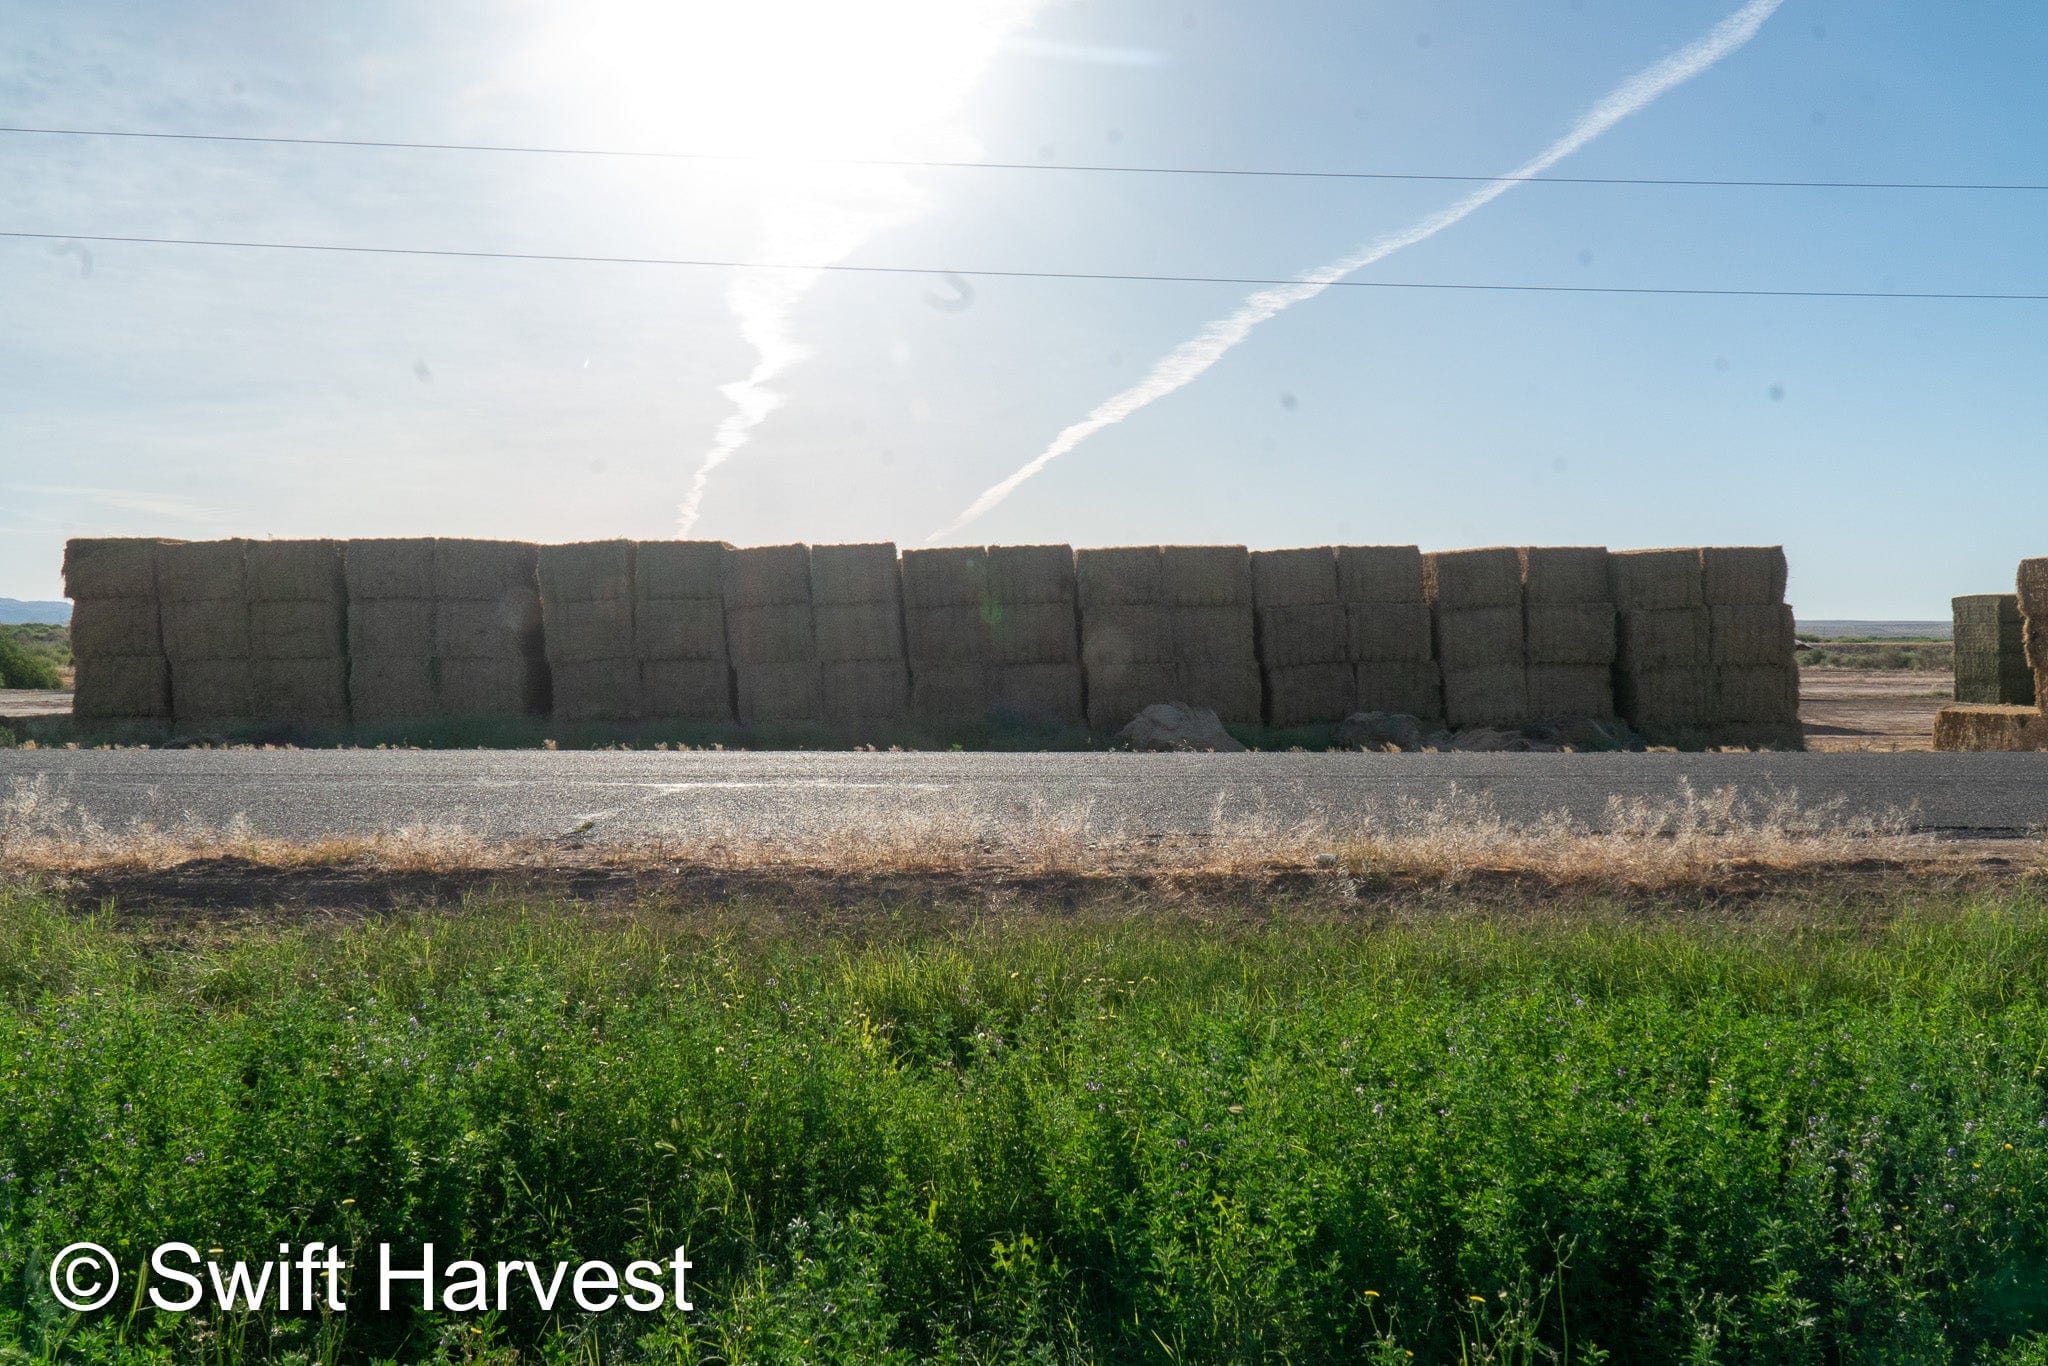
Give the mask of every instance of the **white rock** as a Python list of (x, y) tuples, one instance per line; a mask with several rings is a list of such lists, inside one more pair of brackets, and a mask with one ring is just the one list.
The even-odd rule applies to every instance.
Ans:
[(1118, 733), (1118, 737), (1135, 749), (1153, 751), (1192, 751), (1241, 752), (1246, 748), (1229, 734), (1214, 711), (1194, 708), (1178, 703), (1159, 703), (1148, 706)]

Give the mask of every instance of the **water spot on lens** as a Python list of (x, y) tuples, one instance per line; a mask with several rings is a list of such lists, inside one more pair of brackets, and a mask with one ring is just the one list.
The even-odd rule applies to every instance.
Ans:
[(1729, 371), (1730, 367), (1730, 361), (1724, 356), (1714, 358), (1713, 365), (1717, 372), (1725, 373)]
[(1588, 248), (1581, 248), (1577, 254), (1577, 259), (1580, 265), (1585, 266), (1589, 266), (1593, 260), (1593, 253)]
[(1123, 136), (1121, 129), (1113, 127), (1106, 131), (1105, 137), (1107, 142), (1114, 144), (1121, 143)]
[(1771, 384), (1767, 391), (1769, 399), (1774, 402), (1781, 402), (1785, 396), (1785, 387), (1781, 384)]
[(413, 366), (413, 371), (418, 381), (424, 384), (432, 384), (435, 379), (434, 373), (423, 359), (416, 359)]
[(1298, 398), (1291, 392), (1282, 392), (1279, 398), (1281, 406), (1288, 411), (1295, 411), (1298, 406)]
[(1426, 32), (1416, 34), (1415, 43), (1418, 48), (1426, 49), (1431, 46), (1432, 39), (1430, 34)]

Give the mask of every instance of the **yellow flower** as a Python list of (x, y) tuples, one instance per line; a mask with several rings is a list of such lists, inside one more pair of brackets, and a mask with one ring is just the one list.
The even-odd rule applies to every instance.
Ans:
[(1474, 1294), (1468, 1296), (1468, 1301), (1475, 1303), (1485, 1303), (1484, 1296)]
[(1364, 1291), (1364, 1295), (1369, 1298), (1375, 1298), (1379, 1297), (1379, 1291), (1367, 1289), (1369, 1290)]

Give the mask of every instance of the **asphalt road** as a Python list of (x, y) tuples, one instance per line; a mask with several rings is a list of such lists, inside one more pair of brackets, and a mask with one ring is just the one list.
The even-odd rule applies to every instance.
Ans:
[(457, 826), (487, 836), (552, 836), (584, 827), (593, 839), (720, 832), (796, 834), (870, 828), (943, 815), (1007, 824), (1049, 813), (1128, 833), (1202, 831), (1249, 812), (1280, 823), (1318, 817), (1340, 824), (1403, 799), (1484, 798), (1509, 820), (1524, 820), (1562, 809), (1597, 825), (1610, 797), (1674, 799), (1687, 783), (1701, 793), (1730, 785), (1758, 801), (1793, 793), (1804, 807), (1836, 802), (1849, 814), (1903, 813), (1916, 828), (1959, 835), (2016, 836), (2048, 828), (2048, 754), (1508, 754), (1478, 755), (1276, 754), (1221, 755), (447, 751), (37, 751), (0, 751), (0, 821), (23, 821), (28, 804), (60, 824), (88, 816), (110, 828), (194, 819), (216, 825), (241, 817), (256, 834), (285, 837), (371, 832), (418, 824)]

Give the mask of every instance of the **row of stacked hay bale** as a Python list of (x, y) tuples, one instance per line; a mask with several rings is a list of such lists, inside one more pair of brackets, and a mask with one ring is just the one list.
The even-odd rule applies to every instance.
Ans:
[(1735, 743), (1796, 744), (1799, 724), (1795, 626), (1791, 608), (1785, 604), (1786, 560), (1778, 547), (1711, 547), (1707, 548), (1613, 552), (1608, 559), (1618, 630), (1616, 679), (1618, 710), (1633, 726), (1654, 734), (1706, 734)]
[(343, 546), (342, 561), (347, 597), (348, 712), (356, 723), (376, 725), (443, 717), (512, 718), (545, 714), (551, 702), (551, 677), (543, 649), (537, 547), (528, 543), (448, 538), (354, 539)]
[[(1934, 748), (1953, 751), (2048, 751), (2048, 719), (2040, 704), (2048, 699), (2048, 558), (2029, 558), (2019, 563), (2015, 595), (1975, 595), (1953, 599), (1956, 659), (1956, 704), (1939, 709), (1934, 728)], [(2013, 649), (2016, 616), (2018, 650)], [(2005, 700), (2025, 694), (2026, 700)]]
[(538, 564), (545, 654), (552, 674), (552, 715), (565, 722), (627, 722), (650, 717), (713, 724), (730, 724), (733, 711), (725, 606), (725, 556), (730, 547), (718, 542), (610, 540), (539, 547)]
[(71, 644), (75, 667), (74, 711), (80, 718), (98, 721), (161, 721), (172, 716), (168, 661), (164, 656), (157, 568), (159, 541), (139, 538), (78, 538), (67, 542), (62, 569), (66, 595), (72, 600)]
[(968, 547), (906, 551), (901, 558), (905, 651), (910, 679), (910, 714), (920, 722), (941, 726), (965, 725), (1003, 716), (1041, 724), (1078, 725), (1082, 722), (1082, 667), (1078, 628), (1076, 555), (1067, 546)]

